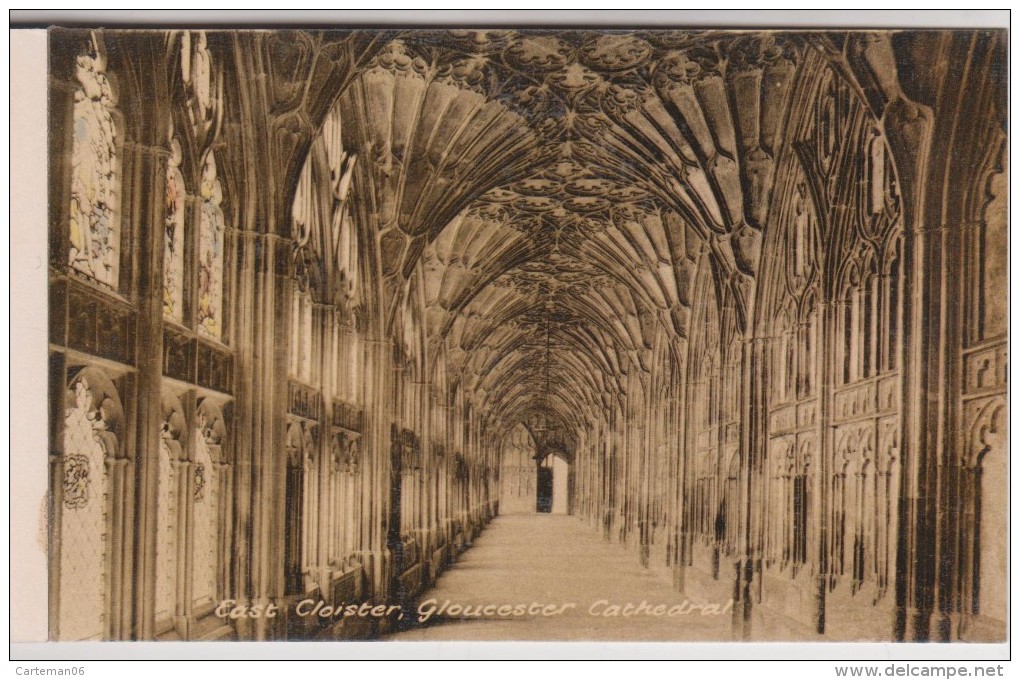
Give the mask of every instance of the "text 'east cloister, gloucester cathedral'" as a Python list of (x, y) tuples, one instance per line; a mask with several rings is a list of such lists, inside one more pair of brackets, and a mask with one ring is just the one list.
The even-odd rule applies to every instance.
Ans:
[[(597, 552), (623, 556), (603, 573), (623, 583), (661, 579), (672, 602), (722, 602), (719, 639), (1001, 641), (1007, 633), (1007, 270), (1005, 33), (996, 31), (832, 32), (408, 30), (126, 31), (78, 29), (50, 30), (49, 138), (50, 637), (57, 640), (363, 639), (404, 635), (417, 620), (395, 616), (462, 575), (473, 554), (534, 555), (493, 581), (511, 586), (580, 574)], [(368, 605), (353, 617), (308, 615), (319, 604)], [(548, 549), (580, 540), (590, 553), (535, 548), (554, 526)]]

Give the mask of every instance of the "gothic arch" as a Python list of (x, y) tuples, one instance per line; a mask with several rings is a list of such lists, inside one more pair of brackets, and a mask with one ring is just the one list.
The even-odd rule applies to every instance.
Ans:
[(160, 633), (176, 625), (177, 617), (181, 615), (181, 574), (186, 570), (185, 545), (190, 532), (186, 528), (187, 505), (184, 501), (187, 487), (186, 465), (188, 456), (189, 434), (185, 410), (179, 397), (168, 390), (162, 395), (161, 404), (162, 423), (160, 430), (156, 511), (155, 588), (155, 612), (156, 626)]
[(1006, 456), (1008, 436), (1007, 406), (1003, 398), (990, 398), (969, 408), (966, 436), (967, 446), (964, 463), (967, 487), (963, 495), (965, 506), (973, 515), (973, 520), (977, 528), (970, 540), (967, 552), (971, 560), (969, 578), (964, 585), (964, 592), (968, 598), (964, 612), (973, 617), (985, 617), (1000, 622), (1004, 620), (1004, 589), (1008, 551), (1002, 529), (1008, 522), (1005, 510), (1007, 506), (1005, 484), (1007, 463)]
[(59, 567), (54, 575), (58, 582), (56, 638), (70, 641), (107, 639), (111, 633), (110, 618), (116, 596), (113, 592), (111, 575), (117, 550), (115, 512), (119, 509), (118, 493), (122, 491), (123, 474), (119, 473), (117, 461), (126, 462), (120, 438), (124, 432), (125, 420), (118, 390), (100, 368), (85, 367), (75, 373), (68, 386), (59, 469), (61, 486), (55, 489), (55, 530), (59, 537)]

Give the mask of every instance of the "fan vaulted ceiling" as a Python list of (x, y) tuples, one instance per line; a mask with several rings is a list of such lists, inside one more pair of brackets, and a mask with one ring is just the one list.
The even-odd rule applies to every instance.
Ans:
[[(817, 51), (795, 35), (698, 32), (533, 32), (462, 30), (402, 35), (384, 46), (338, 101), (343, 119), (357, 123), (345, 129), (345, 146), (360, 150), (369, 170), (361, 176), (360, 192), (367, 197), (365, 217), (376, 224), (390, 319), (408, 298), (409, 284), (424, 286), (426, 336), (433, 349), (445, 346), (449, 373), (483, 411), (505, 426), (549, 418), (563, 432), (573, 431), (627, 389), (627, 377), (644, 379), (658, 334), (671, 343), (683, 342), (690, 332), (692, 290), (698, 269), (712, 266), (715, 278), (744, 312), (757, 268), (772, 179), (799, 67)], [(411, 275), (421, 265), (424, 276)]]

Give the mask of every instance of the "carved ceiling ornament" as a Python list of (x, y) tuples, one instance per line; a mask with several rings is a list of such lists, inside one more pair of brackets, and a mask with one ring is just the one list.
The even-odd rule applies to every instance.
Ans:
[(470, 90), (482, 94), (487, 94), (492, 88), (492, 74), (487, 70), (488, 58), (481, 56), (471, 56), (441, 65), (434, 79), (439, 82), (445, 82), (461, 89)]
[(449, 29), (448, 35), (452, 43), (468, 51), (486, 54), (501, 51), (506, 48), (508, 42), (516, 36), (516, 32), (509, 30), (481, 30)]
[(690, 58), (686, 52), (674, 51), (666, 54), (663, 59), (655, 65), (652, 82), (660, 95), (674, 95), (685, 87), (690, 87), (694, 79), (702, 73), (702, 68), (700, 64)]
[[(558, 71), (548, 75), (548, 81), (566, 96), (570, 101), (574, 101), (585, 93), (603, 82), (601, 77), (596, 73), (575, 62)], [(569, 112), (564, 118), (569, 121)]]
[(614, 72), (631, 69), (647, 62), (652, 53), (652, 48), (645, 40), (633, 35), (610, 34), (597, 36), (586, 41), (579, 51), (580, 58), (586, 65), (595, 70)]
[(568, 65), (574, 58), (576, 53), (574, 49), (563, 40), (553, 35), (528, 35), (519, 37), (513, 41), (505, 53), (506, 60), (514, 66), (526, 71), (549, 72), (560, 69)]
[(414, 54), (409, 50), (405, 41), (397, 39), (390, 42), (370, 61), (369, 70), (376, 69), (409, 76), (413, 75), (425, 77), (429, 70), (429, 65), (422, 57)]

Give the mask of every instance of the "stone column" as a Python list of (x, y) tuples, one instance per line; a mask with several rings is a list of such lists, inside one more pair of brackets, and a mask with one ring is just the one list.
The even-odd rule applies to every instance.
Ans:
[(320, 509), (317, 544), (318, 550), (316, 564), (320, 575), (319, 580), (323, 589), (329, 589), (332, 578), (332, 568), (330, 564), (330, 550), (335, 523), (340, 519), (330, 513), (335, 510), (335, 504), (332, 473), (331, 426), (326, 397), (335, 393), (334, 375), (331, 369), (331, 355), (337, 349), (332, 346), (332, 306), (313, 302), (313, 355), (312, 360), (318, 376), (319, 421), (317, 435)]
[[(122, 214), (135, 230), (134, 247), (136, 306), (136, 330), (135, 421), (136, 473), (138, 497), (133, 520), (128, 526), (128, 533), (134, 533), (137, 547), (137, 577), (126, 576), (135, 583), (134, 599), (137, 604), (133, 619), (137, 639), (154, 638), (156, 575), (156, 514), (159, 477), (159, 448), (161, 421), (161, 395), (163, 340), (162, 306), (164, 234), (163, 221), (168, 149), (160, 144), (125, 144), (123, 151), (123, 179)], [(115, 639), (130, 639), (131, 635), (115, 634)], [(159, 108), (154, 106), (150, 113), (155, 117)]]
[(363, 556), (366, 573), (370, 581), (372, 595), (381, 602), (389, 594), (390, 552), (387, 546), (387, 536), (390, 530), (390, 511), (391, 443), (390, 426), (392, 419), (390, 404), (393, 391), (391, 363), (393, 346), (391, 341), (367, 338), (364, 344), (365, 372), (364, 399), (366, 419), (363, 441), (365, 462), (363, 505)]
[(818, 394), (817, 459), (813, 496), (818, 500), (813, 505), (818, 509), (817, 520), (818, 529), (816, 550), (817, 570), (812, 598), (812, 610), (811, 615), (817, 634), (824, 634), (826, 627), (826, 600), (831, 570), (829, 546), (831, 528), (829, 524), (831, 517), (830, 481), (832, 474), (832, 463), (835, 429), (831, 423), (833, 407), (833, 395), (837, 380), (835, 373), (834, 359), (839, 339), (836, 334), (842, 306), (823, 300), (818, 303), (818, 331), (821, 335), (817, 340), (815, 358), (816, 389)]
[(432, 500), (430, 491), (432, 477), (435, 473), (431, 454), (432, 444), (431, 434), (432, 430), (430, 402), (431, 382), (418, 380), (414, 383), (416, 398), (416, 409), (418, 426), (415, 430), (419, 437), (420, 453), (419, 457), (421, 468), (418, 477), (418, 510), (417, 521), (424, 561), (430, 560), (434, 537), (431, 528), (431, 504)]
[[(290, 315), (279, 311), (288, 309), (292, 282), (288, 274), (290, 241), (275, 234), (255, 229), (234, 231), (237, 247), (237, 284), (234, 291), (234, 343), (237, 351), (235, 376), (237, 461), (235, 465), (235, 501), (237, 562), (235, 575), (239, 597), (247, 596), (253, 605), (264, 605), (279, 601), (284, 594), (284, 550), (286, 507), (286, 464), (287, 355)], [(269, 628), (271, 619), (256, 619), (253, 631), (238, 631), (243, 635), (251, 634), (260, 641), (275, 634)]]
[(764, 338), (746, 338), (742, 344), (740, 443), (739, 451), (741, 467), (740, 496), (743, 500), (739, 549), (740, 557), (736, 564), (733, 616), (733, 636), (748, 640), (753, 633), (752, 622), (753, 601), (759, 594), (761, 563), (761, 529), (764, 519), (763, 491), (762, 487), (764, 451), (766, 441), (765, 382), (762, 369), (766, 364), (767, 353)]

